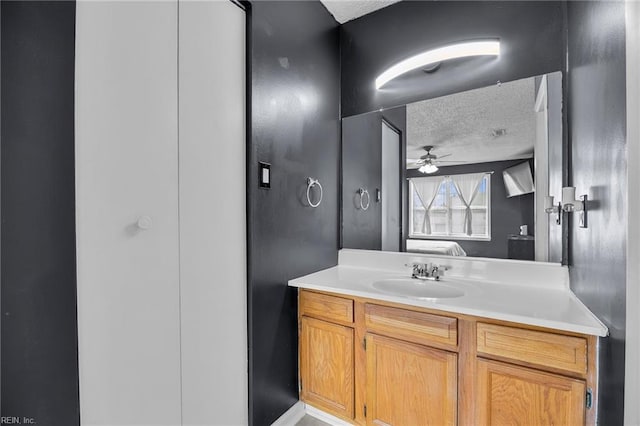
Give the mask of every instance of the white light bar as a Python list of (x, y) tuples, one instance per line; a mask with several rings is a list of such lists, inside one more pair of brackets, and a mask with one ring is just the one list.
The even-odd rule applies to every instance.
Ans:
[(376, 78), (375, 83), (376, 89), (380, 89), (388, 82), (409, 71), (448, 60), (476, 56), (500, 56), (500, 41), (496, 39), (478, 40), (450, 45), (424, 52), (404, 60), (390, 67)]

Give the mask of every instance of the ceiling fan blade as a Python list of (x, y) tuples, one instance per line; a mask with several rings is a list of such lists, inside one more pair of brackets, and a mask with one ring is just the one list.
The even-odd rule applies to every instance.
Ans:
[(436, 163), (472, 163), (472, 161), (456, 160), (446, 160), (440, 161), (442, 160), (436, 160)]
[(439, 155), (437, 158), (439, 159), (447, 157), (452, 155), (450, 152), (449, 154)]

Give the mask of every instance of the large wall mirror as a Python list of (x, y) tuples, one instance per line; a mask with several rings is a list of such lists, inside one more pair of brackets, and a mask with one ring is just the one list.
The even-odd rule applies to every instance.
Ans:
[(342, 248), (417, 252), (430, 254), (563, 262), (563, 218), (545, 208), (545, 197), (551, 195), (558, 201), (563, 184), (562, 73), (556, 72), (417, 102), (342, 119)]

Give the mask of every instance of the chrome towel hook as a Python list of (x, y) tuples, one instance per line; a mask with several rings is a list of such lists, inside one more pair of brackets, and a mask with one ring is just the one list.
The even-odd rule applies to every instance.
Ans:
[[(314, 208), (318, 207), (321, 204), (323, 196), (323, 190), (322, 186), (318, 180), (314, 178), (308, 176), (307, 181), (307, 187), (306, 194), (307, 200), (310, 206)], [(311, 200), (310, 192), (312, 187), (314, 187), (314, 185), (318, 187), (320, 192), (318, 201), (314, 204)]]
[[(369, 207), (370, 203), (370, 195), (367, 189), (359, 188), (357, 192), (359, 195), (359, 202), (361, 209), (366, 211)], [(366, 194), (366, 205), (364, 202), (364, 198)]]

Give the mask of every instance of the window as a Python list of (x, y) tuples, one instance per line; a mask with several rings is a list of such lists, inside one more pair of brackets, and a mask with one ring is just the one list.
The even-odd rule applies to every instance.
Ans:
[(490, 240), (490, 173), (476, 173), (450, 176), (438, 176), (413, 178), (409, 179), (410, 193), (410, 225), (409, 234), (410, 238), (437, 238), (483, 240)]

